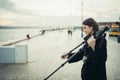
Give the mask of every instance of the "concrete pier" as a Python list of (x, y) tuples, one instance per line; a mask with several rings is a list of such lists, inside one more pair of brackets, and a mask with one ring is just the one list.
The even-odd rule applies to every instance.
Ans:
[[(81, 33), (79, 30), (75, 30), (77, 31), (74, 31), (72, 36), (68, 36), (67, 33), (67, 31), (56, 31), (50, 32), (47, 34), (42, 35), (44, 36), (39, 36), (35, 38), (21, 42), (22, 44), (24, 43), (28, 45), (28, 63), (24, 64), (0, 64), (0, 80), (42, 80), (52, 72), (64, 62), (67, 60), (64, 60), (60, 59), (60, 56), (64, 53), (66, 53), (75, 47), (83, 41), (83, 40), (81, 37)], [(106, 37), (108, 42), (107, 45), (108, 54), (107, 65), (107, 76), (108, 80), (120, 80), (120, 49), (120, 43), (117, 43), (117, 39), (114, 37), (110, 37), (107, 35)], [(67, 64), (59, 70), (52, 76), (47, 80), (81, 80), (81, 76), (80, 78), (81, 73), (82, 61), (79, 62), (70, 64)]]

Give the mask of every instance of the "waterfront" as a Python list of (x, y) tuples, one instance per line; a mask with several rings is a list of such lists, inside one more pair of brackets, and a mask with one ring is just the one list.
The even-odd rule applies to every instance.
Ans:
[[(42, 80), (47, 76), (54, 70), (62, 64), (66, 60), (61, 60), (60, 57), (60, 55), (67, 52), (75, 47), (84, 40), (81, 37), (80, 31), (79, 30), (75, 30), (77, 31), (74, 31), (72, 36), (68, 36), (67, 33), (67, 31), (53, 31), (49, 33), (42, 36), (37, 37), (33, 39), (22, 42), (20, 43), (25, 44), (29, 45), (28, 46), (28, 60), (29, 62), (25, 64), (0, 64), (0, 80)], [(108, 43), (107, 47), (108, 51), (107, 68), (107, 74), (108, 80), (120, 80), (120, 66), (119, 62), (120, 54), (120, 44), (117, 43), (117, 38), (113, 37), (109, 37), (108, 35), (106, 36)], [(81, 80), (80, 75), (80, 71), (83, 63), (82, 64), (82, 61), (75, 63), (71, 64), (67, 64), (53, 75), (53, 76), (48, 79), (49, 80)]]

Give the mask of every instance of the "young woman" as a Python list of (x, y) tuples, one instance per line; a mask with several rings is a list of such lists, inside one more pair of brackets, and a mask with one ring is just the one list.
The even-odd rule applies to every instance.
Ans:
[[(68, 62), (71, 63), (76, 62), (82, 60), (83, 60), (84, 63), (82, 68), (81, 71), (81, 76), (82, 80), (107, 80), (106, 75), (106, 68), (107, 52), (107, 42), (104, 36), (100, 36), (100, 37), (96, 39), (94, 38), (96, 33), (99, 29), (99, 27), (97, 23), (94, 19), (90, 18), (86, 19), (85, 21), (83, 21), (82, 25), (83, 23), (83, 30), (86, 34), (87, 35), (91, 35), (91, 37), (87, 40), (87, 44), (83, 45), (83, 47), (79, 49), (80, 50), (76, 53), (79, 53)], [(73, 55), (75, 53), (68, 53), (70, 54), (65, 54), (60, 57), (63, 59), (67, 59)]]

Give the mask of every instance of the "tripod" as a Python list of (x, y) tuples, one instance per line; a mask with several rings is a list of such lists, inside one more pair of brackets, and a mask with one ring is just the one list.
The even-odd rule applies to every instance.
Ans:
[[(57, 71), (62, 67), (68, 62), (75, 56), (79, 53), (76, 53), (74, 54), (69, 58), (66, 60), (68, 61), (66, 61), (62, 64), (55, 70), (49, 75), (43, 80), (46, 80), (50, 77)], [(104, 32), (109, 29), (106, 25), (105, 27), (97, 32), (95, 36), (95, 39), (97, 39), (101, 36), (105, 37), (106, 35)], [(92, 35), (87, 35), (84, 39), (84, 41), (73, 49), (68, 52), (67, 54), (71, 53), (73, 51), (82, 45), (86, 43), (87, 45), (87, 41), (91, 36)], [(102, 44), (102, 43), (101, 42), (101, 44)]]
[[(43, 80), (46, 80), (50, 77), (57, 71), (62, 67), (68, 62), (75, 56), (79, 53), (76, 53), (74, 54), (68, 59), (63, 63), (56, 69)], [(71, 53), (73, 51), (82, 45), (86, 43), (86, 41), (83, 41), (82, 43), (77, 46), (73, 49), (68, 52), (67, 54)]]

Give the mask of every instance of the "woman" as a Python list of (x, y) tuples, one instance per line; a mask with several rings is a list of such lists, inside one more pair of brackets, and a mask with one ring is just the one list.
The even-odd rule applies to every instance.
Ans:
[[(96, 33), (99, 29), (99, 27), (97, 23), (94, 19), (90, 18), (86, 19), (85, 21), (83, 21), (82, 25), (83, 23), (83, 31), (87, 34), (85, 35), (89, 35), (92, 36), (88, 39), (86, 44), (82, 46), (84, 47), (80, 48), (82, 49), (78, 49), (80, 50), (76, 53), (79, 53), (68, 62), (71, 63), (76, 62), (82, 60), (83, 60), (84, 63), (81, 71), (81, 76), (82, 80), (107, 80), (106, 75), (106, 66), (107, 54), (107, 50), (106, 46), (107, 42), (104, 36), (103, 35), (96, 39), (94, 38)], [(75, 53), (68, 53), (70, 54), (65, 54), (60, 57), (63, 59), (65, 59), (70, 57)]]

